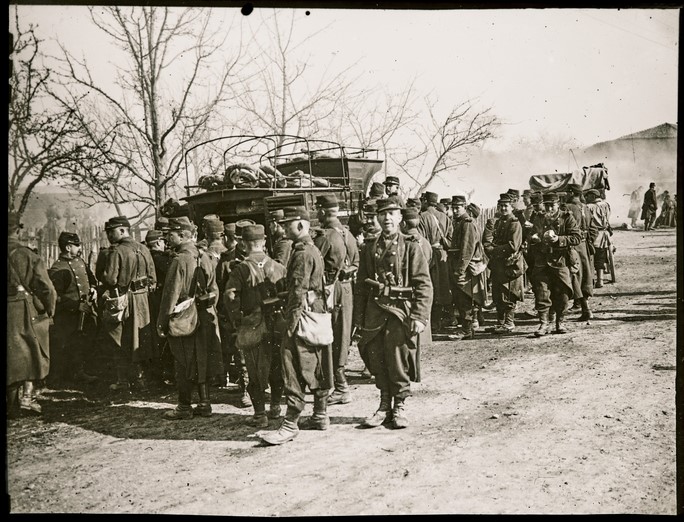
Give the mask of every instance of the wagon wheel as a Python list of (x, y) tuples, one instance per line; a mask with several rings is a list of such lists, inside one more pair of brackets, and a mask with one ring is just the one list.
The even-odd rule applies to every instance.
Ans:
[(608, 248), (608, 265), (609, 271), (611, 275), (611, 282), (614, 283), (616, 282), (615, 269), (614, 255), (613, 252), (614, 248), (612, 244), (613, 243), (611, 243)]

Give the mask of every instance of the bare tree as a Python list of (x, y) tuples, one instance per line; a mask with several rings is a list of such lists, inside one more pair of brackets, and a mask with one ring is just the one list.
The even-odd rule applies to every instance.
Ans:
[[(258, 32), (252, 34), (253, 62), (259, 70), (253, 76), (244, 78), (234, 86), (238, 107), (248, 115), (241, 123), (241, 131), (250, 134), (278, 134), (302, 135), (306, 137), (332, 138), (329, 121), (351, 95), (353, 83), (357, 80), (353, 73), (355, 63), (337, 72), (331, 71), (331, 64), (319, 74), (314, 75), (310, 66), (309, 55), (302, 55), (301, 48), (326, 28), (301, 37), (297, 29), (296, 12), (274, 11), (259, 25)], [(277, 144), (278, 151), (284, 140), (280, 139)]]
[(415, 183), (414, 192), (423, 192), (436, 177), (455, 172), (457, 168), (468, 164), (473, 147), (483, 144), (486, 140), (494, 137), (494, 131), (500, 124), (498, 118), (491, 113), (491, 108), (478, 109), (470, 99), (451, 108), (446, 117), (439, 116), (436, 109), (436, 103), (426, 98), (426, 106), (430, 121), (416, 130), (415, 135), (421, 146), (413, 148), (408, 148), (401, 154), (397, 154), (393, 159), (395, 165)]
[(41, 42), (31, 24), (24, 30), (20, 25), (18, 13), (15, 9), (10, 40), (10, 54), (13, 58), (10, 81), (8, 150), (9, 162), (8, 189), (8, 208), (20, 214), (24, 212), (32, 193), (38, 185), (55, 176), (69, 163), (84, 152), (84, 148), (67, 142), (78, 130), (78, 125), (73, 113), (69, 108), (56, 108), (46, 103), (48, 86), (52, 72), (42, 65)]
[(62, 107), (72, 107), (82, 130), (81, 140), (100, 153), (72, 165), (70, 181), (92, 203), (104, 201), (119, 205), (125, 202), (133, 204), (139, 220), (156, 213), (167, 198), (179, 195), (178, 176), (182, 169), (185, 150), (218, 130), (222, 124), (217, 110), (229, 101), (228, 79), (236, 72), (242, 52), (241, 37), (231, 53), (225, 52), (225, 43), (233, 28), (219, 25), (211, 10), (187, 8), (180, 10), (167, 7), (90, 7), (91, 20), (122, 53), (128, 63), (115, 67), (116, 80), (108, 82), (98, 79), (86, 59), (79, 59), (63, 47), (60, 56), (62, 88), (51, 91)]

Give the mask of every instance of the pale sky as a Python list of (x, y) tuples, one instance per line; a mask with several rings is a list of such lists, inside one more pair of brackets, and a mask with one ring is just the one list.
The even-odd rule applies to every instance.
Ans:
[[(310, 15), (302, 18), (296, 30), (306, 33), (327, 27), (301, 51), (310, 55), (313, 66), (344, 66), (357, 61), (369, 85), (381, 83), (397, 88), (416, 76), (418, 91), (434, 93), (445, 105), (475, 97), (483, 106), (491, 106), (495, 114), (506, 124), (500, 131), (499, 146), (506, 146), (522, 136), (531, 138), (543, 134), (573, 137), (582, 145), (609, 140), (665, 122), (677, 123), (678, 10), (636, 9), (550, 9), (405, 11), (310, 9)], [(84, 6), (20, 6), (21, 20), (38, 24), (39, 34), (50, 43), (58, 39), (77, 55), (83, 53), (92, 61), (105, 57), (101, 34), (91, 26)], [(259, 25), (259, 10), (247, 17), (237, 15), (241, 23)], [(230, 18), (237, 9), (228, 7), (220, 15)]]

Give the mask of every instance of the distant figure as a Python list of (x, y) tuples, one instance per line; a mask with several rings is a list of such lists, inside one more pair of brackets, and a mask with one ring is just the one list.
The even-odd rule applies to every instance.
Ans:
[(664, 190), (660, 216), (656, 220), (654, 228), (671, 228), (676, 226), (676, 204), (669, 192)]
[(641, 218), (644, 222), (644, 230), (648, 231), (652, 229), (655, 220), (657, 208), (656, 190), (655, 188), (656, 184), (652, 181), (649, 185), (649, 190), (644, 195)]
[(640, 206), (642, 201), (643, 186), (639, 186), (638, 188), (633, 191), (630, 196), (630, 204), (628, 213), (628, 217), (631, 221), (630, 224), (631, 228), (636, 228), (639, 215)]

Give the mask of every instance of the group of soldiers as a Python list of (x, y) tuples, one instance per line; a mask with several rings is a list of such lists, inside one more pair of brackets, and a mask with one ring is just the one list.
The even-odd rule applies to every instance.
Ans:
[[(163, 414), (169, 421), (212, 415), (210, 388), (236, 382), (241, 393), (240, 406), (253, 408), (253, 426), (268, 429), (270, 419), (281, 419), (276, 430), (258, 432), (265, 444), (276, 445), (295, 439), (300, 429), (326, 430), (329, 425), (328, 406), (348, 404), (352, 399), (345, 371), (351, 345), (356, 347), (380, 394), (379, 408), (360, 423), (366, 429), (386, 424), (396, 429), (409, 426), (404, 403), (411, 394), (410, 382), (420, 381), (420, 350), (430, 343), (434, 330), (446, 330), (454, 341), (472, 339), (480, 327), (490, 290), (497, 317), (494, 334), (514, 332), (516, 306), (531, 285), (540, 324), (536, 336), (567, 331), (565, 320), (570, 299), (581, 312), (580, 321), (592, 319), (588, 300), (602, 281), (601, 255), (610, 245), (609, 208), (598, 191), (569, 185), (569, 196), (562, 201), (558, 195), (511, 190), (499, 197), (496, 213), (481, 230), (477, 220), (481, 208), (461, 194), (445, 200), (432, 191), (404, 201), (399, 194), (399, 179), (389, 175), (382, 184), (374, 182), (358, 213), (350, 216), (346, 225), (340, 221), (340, 203), (333, 193), (316, 197), (316, 221), (304, 205), (269, 211), (265, 226), (246, 219), (224, 224), (218, 215), (204, 216), (198, 227), (186, 217), (160, 218), (142, 243), (133, 240), (126, 216), (114, 216), (104, 226), (111, 246), (99, 253), (93, 274), (81, 257), (79, 236), (65, 231), (59, 238), (60, 258), (48, 273), (38, 255), (18, 242), (19, 220), (10, 218), (8, 317), (8, 402), (25, 410), (39, 411), (32, 384), (49, 376), (92, 380), (83, 368), (84, 350), (99, 327), (115, 353), (117, 380), (109, 386), (112, 391), (145, 388), (150, 377), (176, 385), (178, 393), (177, 406)], [(189, 302), (197, 309), (196, 325), (181, 335), (173, 334), (168, 325), (179, 315), (179, 304)], [(330, 318), (333, 343), (312, 343), (309, 320), (319, 314)], [(301, 421), (307, 388), (313, 396), (313, 414)], [(28, 337), (22, 328), (35, 334), (26, 347)]]

